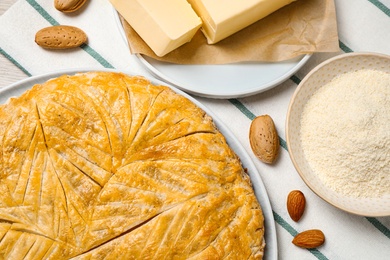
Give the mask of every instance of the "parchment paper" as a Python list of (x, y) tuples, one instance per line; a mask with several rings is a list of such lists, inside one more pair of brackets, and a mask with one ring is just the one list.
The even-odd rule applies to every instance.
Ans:
[(157, 56), (122, 17), (120, 17), (127, 38), (129, 43), (130, 52), (134, 54), (142, 54), (166, 62), (181, 64), (223, 64), (241, 62), (273, 62), (287, 60), (303, 54), (309, 54), (317, 52), (335, 52), (339, 51), (339, 47), (336, 16), (334, 0), (297, 0), (242, 30), (214, 45), (207, 44), (206, 38), (199, 30), (191, 41), (162, 57)]

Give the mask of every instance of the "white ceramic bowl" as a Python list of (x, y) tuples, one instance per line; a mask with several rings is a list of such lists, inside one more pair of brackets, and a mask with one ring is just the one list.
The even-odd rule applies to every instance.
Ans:
[(303, 180), (311, 190), (324, 200), (336, 207), (343, 210), (357, 215), (377, 217), (382, 216), (390, 216), (390, 196), (378, 198), (363, 198), (347, 197), (342, 194), (338, 193), (324, 185), (317, 175), (313, 171), (306, 160), (302, 149), (300, 133), (301, 119), (302, 112), (306, 103), (311, 97), (315, 91), (329, 82), (335, 77), (344, 73), (361, 69), (371, 69), (383, 71), (390, 73), (390, 56), (374, 53), (350, 53), (337, 56), (326, 61), (316, 67), (301, 81), (291, 99), (287, 113), (286, 124), (286, 140), (290, 156), (297, 171)]

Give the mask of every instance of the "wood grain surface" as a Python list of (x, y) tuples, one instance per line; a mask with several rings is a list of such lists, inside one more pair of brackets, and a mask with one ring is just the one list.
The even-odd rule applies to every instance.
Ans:
[[(28, 77), (27, 75), (1, 54), (0, 55), (0, 87), (4, 87), (16, 82), (20, 80)], [(18, 0), (1, 0), (0, 3), (0, 15), (3, 15), (9, 7), (10, 7)]]

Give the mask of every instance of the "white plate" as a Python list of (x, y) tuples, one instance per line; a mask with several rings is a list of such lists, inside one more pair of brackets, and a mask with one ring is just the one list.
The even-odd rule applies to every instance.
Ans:
[[(237, 98), (252, 95), (263, 92), (276, 86), (288, 79), (306, 63), (311, 55), (303, 55), (285, 62), (266, 62), (238, 63), (222, 65), (182, 65), (162, 62), (143, 55), (137, 55), (142, 64), (156, 77), (177, 87), (189, 93), (210, 98)], [(123, 39), (127, 43), (127, 39), (118, 14), (114, 8), (114, 15), (118, 28)]]
[[(251, 179), (256, 196), (262, 208), (265, 221), (265, 235), (266, 245), (264, 259), (267, 260), (278, 260), (277, 241), (276, 232), (272, 210), (268, 195), (264, 185), (258, 172), (251, 159), (244, 148), (230, 131), (211, 111), (195, 99), (182, 91), (158, 80), (150, 79), (155, 84), (162, 85), (166, 85), (172, 88), (176, 92), (188, 98), (212, 117), (216, 125), (220, 131), (225, 137), (230, 146), (239, 157), (242, 162), (244, 168), (246, 168)], [(60, 76), (64, 74), (72, 75), (78, 72), (86, 72), (96, 69), (88, 69), (67, 70), (57, 71), (47, 74), (31, 77), (4, 88), (0, 89), (0, 104), (6, 103), (10, 97), (15, 97), (19, 96), (35, 84), (43, 83), (52, 78)], [(102, 71), (116, 71), (118, 70), (104, 69), (99, 69)], [(126, 71), (125, 73), (129, 75), (135, 75), (134, 73)]]

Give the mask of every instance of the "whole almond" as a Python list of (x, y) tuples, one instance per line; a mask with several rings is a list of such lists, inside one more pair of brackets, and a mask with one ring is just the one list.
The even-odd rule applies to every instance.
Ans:
[(321, 246), (325, 241), (325, 237), (322, 231), (317, 229), (311, 229), (313, 230), (309, 230), (302, 232), (295, 236), (292, 242), (295, 245), (302, 248), (306, 248), (310, 249), (311, 248), (315, 248)]
[(54, 5), (56, 9), (62, 12), (73, 12), (79, 9), (84, 5), (87, 0), (54, 0)]
[(255, 118), (252, 122), (250, 127), (249, 138), (251, 147), (254, 153), (262, 162), (270, 164), (274, 163), (279, 153), (279, 139), (274, 123), (272, 119), (269, 115), (263, 115)]
[(301, 191), (297, 190), (293, 190), (288, 194), (287, 201), (287, 209), (290, 216), (292, 220), (296, 221), (295, 222), (299, 221), (303, 214), (305, 209), (306, 201), (304, 194)]
[(54, 26), (44, 28), (38, 31), (35, 36), (35, 42), (40, 46), (44, 48), (51, 49), (66, 49), (71, 48), (78, 47), (87, 41), (87, 35), (80, 29), (73, 26), (60, 25)]

